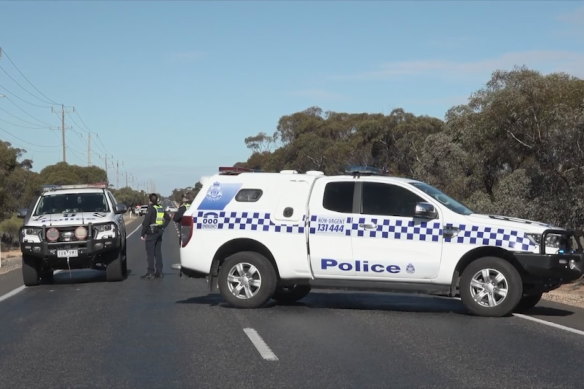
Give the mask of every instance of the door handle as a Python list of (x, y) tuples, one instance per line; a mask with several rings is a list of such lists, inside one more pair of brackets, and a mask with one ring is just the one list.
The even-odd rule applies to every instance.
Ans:
[(360, 228), (369, 229), (376, 229), (377, 226), (373, 224), (364, 223), (360, 223), (359, 226)]

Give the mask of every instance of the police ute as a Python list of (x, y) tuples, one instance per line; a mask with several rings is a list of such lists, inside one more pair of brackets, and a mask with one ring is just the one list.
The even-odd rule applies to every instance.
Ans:
[(87, 268), (105, 270), (107, 281), (120, 281), (127, 275), (126, 247), (126, 233), (123, 215), (127, 210), (126, 205), (118, 203), (105, 184), (89, 184), (87, 185), (50, 185), (44, 187), (42, 193), (36, 200), (31, 210), (25, 209), (18, 215), (24, 218), (24, 223), (20, 230), (19, 238), (22, 255), (22, 271), (24, 284), (28, 286), (37, 285), (41, 282), (53, 282), (54, 269), (76, 269)]
[(374, 174), (370, 170), (357, 168), (345, 175), (331, 176), (315, 171), (298, 174), (295, 170), (277, 173), (245, 172), (240, 169), (221, 168), (219, 174), (209, 177), (181, 221), (180, 269), (182, 274), (191, 277), (206, 277), (212, 290), (218, 289), (225, 300), (234, 307), (249, 308), (260, 307), (271, 299), (285, 304), (306, 297), (312, 288), (333, 288), (411, 292), (460, 297), (468, 312), (482, 316), (503, 316), (529, 309), (536, 305), (544, 293), (577, 279), (583, 275), (584, 255), (581, 241), (582, 233), (554, 227), (547, 224), (509, 217), (477, 214), (439, 190), (423, 182)]

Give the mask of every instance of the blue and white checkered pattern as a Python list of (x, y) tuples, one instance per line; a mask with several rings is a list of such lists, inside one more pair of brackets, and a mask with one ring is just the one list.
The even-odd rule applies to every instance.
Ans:
[(447, 225), (447, 228), (454, 227), (459, 231), (451, 238), (445, 238), (445, 242), (449, 243), (470, 244), (474, 245), (491, 246), (503, 247), (525, 251), (533, 250), (536, 247), (524, 234), (517, 231), (507, 229), (481, 226), (470, 226), (461, 224), (456, 226)]
[[(335, 232), (318, 232), (319, 215), (310, 215), (309, 234), (313, 235), (322, 234), (336, 234), (346, 236), (432, 242), (440, 242), (444, 231), (439, 221), (419, 222), (394, 218), (358, 217), (360, 218), (344, 217), (343, 229), (335, 229)], [(193, 220), (197, 229), (235, 230), (299, 234), (305, 232), (304, 221), (300, 224), (276, 224), (271, 221), (271, 214), (267, 212), (217, 212), (199, 211)], [(447, 243), (476, 245), (481, 246), (493, 246), (525, 251), (533, 250), (536, 246), (520, 232), (508, 229), (485, 226), (469, 225), (459, 224), (461, 225), (447, 225), (445, 229), (455, 231), (451, 237), (445, 236), (443, 241)], [(364, 224), (374, 225), (375, 229), (365, 229)]]
[(211, 228), (219, 230), (230, 230), (251, 231), (272, 232), (299, 233), (304, 233), (304, 226), (297, 224), (274, 224), (271, 220), (270, 213), (258, 212), (226, 212), (224, 211), (218, 212), (199, 211), (194, 219), (195, 229), (207, 229)]

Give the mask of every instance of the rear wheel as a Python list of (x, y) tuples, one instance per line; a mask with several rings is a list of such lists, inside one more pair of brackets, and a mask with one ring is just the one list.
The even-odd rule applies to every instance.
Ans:
[(37, 286), (40, 282), (39, 267), (40, 267), (38, 262), (35, 258), (22, 255), (22, 272), (24, 285), (29, 286)]
[(239, 252), (228, 257), (220, 268), (218, 276), (218, 280), (220, 292), (227, 302), (236, 307), (243, 308), (256, 308), (265, 304), (273, 296), (276, 286), (276, 273), (273, 266), (269, 260), (261, 254), (254, 252)]
[(293, 284), (295, 285), (277, 287), (273, 297), (278, 302), (283, 304), (296, 302), (306, 296), (310, 292), (311, 288), (309, 285), (303, 284)]
[(530, 295), (526, 295), (522, 296), (522, 297), (517, 305), (514, 310), (514, 312), (518, 312), (519, 313), (527, 311), (534, 307), (541, 299), (543, 294), (544, 293), (540, 292), (539, 293)]
[(483, 257), (470, 264), (463, 272), (460, 283), (460, 292), (461, 298), (464, 304), (471, 313), (481, 316), (489, 316), (496, 317), (508, 315), (513, 311), (521, 299), (523, 291), (522, 281), (520, 275), (514, 266), (506, 260), (496, 257)]

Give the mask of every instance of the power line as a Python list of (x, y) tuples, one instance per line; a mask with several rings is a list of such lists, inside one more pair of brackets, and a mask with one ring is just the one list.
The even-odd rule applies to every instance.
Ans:
[(9, 89), (1, 84), (0, 83), (0, 88), (4, 90), (7, 93), (15, 97), (23, 102), (36, 107), (43, 108), (50, 108), (50, 106), (48, 105), (39, 105), (31, 102), (22, 98), (15, 93), (13, 92)]
[(42, 96), (47, 100), (43, 100), (29, 91), (25, 88), (17, 81), (5, 71), (3, 67), (0, 64), (0, 69), (5, 73), (18, 85), (24, 90), (32, 96), (48, 104), (54, 104), (58, 105), (58, 103), (48, 97), (42, 92), (25, 76), (11, 59), (6, 52), (6, 51), (0, 48), (0, 60), (4, 55), (18, 72), (28, 83), (31, 86)]

